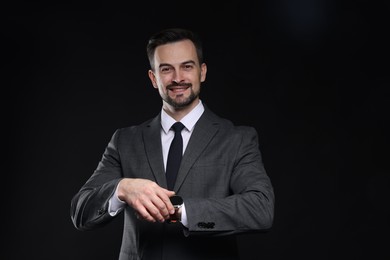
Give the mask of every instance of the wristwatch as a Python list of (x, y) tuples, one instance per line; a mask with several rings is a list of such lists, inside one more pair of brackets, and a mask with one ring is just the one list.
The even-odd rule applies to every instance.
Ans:
[(175, 223), (181, 220), (181, 214), (179, 213), (179, 209), (181, 208), (183, 204), (183, 200), (182, 197), (178, 196), (179, 195), (175, 195), (171, 197), (170, 196), (170, 200), (172, 204), (175, 209), (175, 213), (170, 216), (169, 223)]

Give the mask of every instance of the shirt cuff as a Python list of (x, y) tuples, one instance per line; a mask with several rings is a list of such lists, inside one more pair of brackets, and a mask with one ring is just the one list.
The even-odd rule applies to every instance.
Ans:
[(118, 198), (117, 192), (118, 186), (117, 187), (114, 194), (110, 199), (109, 201), (108, 212), (111, 216), (115, 216), (116, 215), (122, 210), (123, 210), (126, 204), (127, 203), (123, 201)]
[(183, 225), (186, 227), (188, 227), (188, 223), (187, 216), (185, 208), (185, 204), (183, 203), (181, 210), (181, 221), (180, 221), (182, 224)]

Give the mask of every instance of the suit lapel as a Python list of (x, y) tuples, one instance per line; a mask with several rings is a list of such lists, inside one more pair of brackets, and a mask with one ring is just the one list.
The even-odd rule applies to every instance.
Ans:
[(218, 124), (213, 116), (211, 112), (206, 109), (204, 113), (199, 120), (195, 126), (194, 131), (192, 134), (184, 154), (182, 160), (175, 185), (174, 190), (177, 192), (188, 174), (190, 169), (202, 152), (207, 146), (217, 132), (218, 130)]
[(151, 168), (156, 181), (159, 185), (163, 187), (167, 187), (165, 175), (163, 159), (162, 155), (161, 132), (160, 134), (161, 129), (160, 114), (152, 120), (149, 124), (147, 124), (143, 130), (143, 139), (145, 146), (146, 155), (148, 159)]

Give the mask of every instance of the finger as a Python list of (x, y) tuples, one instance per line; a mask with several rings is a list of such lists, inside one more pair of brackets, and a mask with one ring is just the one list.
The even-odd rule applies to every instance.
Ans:
[(170, 200), (170, 197), (174, 195), (175, 193), (176, 192), (165, 190), (161, 192), (158, 192), (157, 194), (162, 204), (157, 205), (161, 208), (167, 209), (164, 212), (164, 214), (167, 214), (168, 219), (169, 217), (169, 215), (174, 214), (175, 210)]
[(163, 217), (160, 213), (158, 209), (152, 202), (150, 198), (146, 197), (144, 197), (135, 202), (133, 206), (134, 208), (141, 218), (151, 222), (161, 221), (165, 221)]
[(164, 219), (169, 219), (171, 213), (169, 207), (165, 204), (167, 203), (158, 196), (154, 196), (156, 197), (153, 197), (152, 202), (154, 205), (158, 210), (161, 215)]
[(166, 206), (161, 206), (161, 201), (160, 199), (156, 199), (157, 197), (158, 196), (154, 196), (151, 200), (145, 203), (145, 207), (150, 216), (155, 220), (159, 221), (160, 222), (164, 222), (167, 217), (165, 216), (167, 211), (168, 210), (164, 207)]
[(138, 208), (136, 215), (138, 219), (143, 219), (150, 222), (156, 222), (156, 219), (150, 215), (146, 208), (140, 208), (139, 210)]
[(176, 194), (174, 193), (176, 192), (165, 189), (163, 189), (164, 193), (169, 197), (173, 196), (174, 195)]

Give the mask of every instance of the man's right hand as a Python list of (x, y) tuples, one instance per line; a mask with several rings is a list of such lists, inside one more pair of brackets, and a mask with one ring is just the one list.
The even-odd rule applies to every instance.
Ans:
[(124, 178), (119, 182), (117, 192), (119, 199), (126, 202), (129, 205), (134, 208), (138, 215), (138, 217), (147, 221), (154, 222), (158, 221), (163, 222), (168, 219), (169, 219), (171, 214), (174, 214), (175, 210), (172, 205), (169, 198), (176, 193), (161, 187), (156, 183), (147, 179), (142, 179)]

